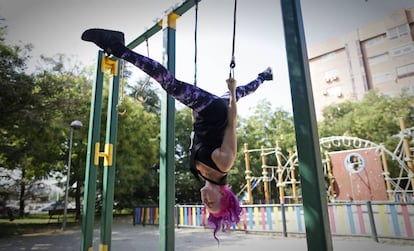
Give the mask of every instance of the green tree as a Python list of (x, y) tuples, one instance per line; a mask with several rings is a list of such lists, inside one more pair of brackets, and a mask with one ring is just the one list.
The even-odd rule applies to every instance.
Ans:
[[(295, 141), (293, 118), (289, 113), (280, 108), (272, 109), (270, 101), (261, 100), (254, 109), (254, 115), (250, 116), (246, 119), (242, 118), (239, 119), (239, 124), (237, 129), (238, 133), (238, 155), (234, 166), (230, 172), (229, 179), (230, 183), (233, 187), (233, 191), (237, 193), (246, 184), (245, 175), (245, 163), (244, 144), (248, 144), (248, 149), (259, 149), (263, 146), (265, 148), (275, 148), (277, 140), (279, 141), (282, 152), (287, 156), (290, 151), (294, 151)], [(262, 177), (262, 165), (260, 152), (250, 154), (250, 159), (252, 175), (258, 177)], [(267, 158), (267, 165), (277, 165), (275, 156), (273, 155)], [(264, 198), (263, 187), (259, 186), (255, 191), (258, 198)], [(272, 197), (277, 198), (276, 189), (272, 189)]]
[[(414, 101), (414, 96), (410, 96), (405, 92), (395, 97), (391, 97), (373, 90), (365, 95), (361, 101), (357, 102), (346, 102), (326, 107), (323, 111), (324, 120), (319, 123), (319, 133), (321, 138), (324, 137), (344, 135), (356, 137), (371, 141), (377, 144), (383, 144), (388, 149), (392, 151), (397, 146), (398, 138), (392, 136), (400, 133), (399, 119), (402, 118), (410, 125), (414, 111), (413, 107)], [(395, 162), (389, 161), (389, 165), (391, 176), (398, 176), (399, 169)]]
[(48, 163), (49, 167), (43, 170), (43, 176), (49, 176), (51, 173), (58, 172), (66, 175), (68, 156), (69, 143), (70, 123), (75, 120), (80, 120), (83, 124), (82, 128), (73, 133), (73, 146), (71, 160), (70, 187), (76, 183), (76, 188), (68, 192), (75, 197), (77, 212), (78, 217), (80, 215), (81, 197), (85, 172), (85, 165), (90, 104), (90, 100), (92, 88), (92, 81), (86, 77), (89, 74), (85, 68), (81, 68), (79, 63), (72, 64), (70, 58), (65, 57), (62, 53), (51, 57), (41, 57), (41, 66), (36, 75), (36, 85), (38, 88), (36, 95), (37, 99), (42, 101), (42, 105), (37, 108), (37, 112), (43, 116), (45, 125), (43, 134), (49, 134), (48, 143), (46, 148), (48, 155), (39, 160), (44, 163)]
[(192, 110), (186, 107), (182, 109), (176, 111), (176, 116), (175, 133), (176, 143), (175, 152), (176, 160), (175, 164), (176, 170), (176, 197), (178, 203), (199, 203), (201, 199), (200, 198), (200, 193), (199, 191), (202, 185), (202, 182), (197, 180), (194, 176), (190, 171), (189, 160), (189, 147), (191, 142), (190, 137), (192, 130)]
[[(71, 116), (78, 114), (83, 115), (86, 110), (81, 108), (83, 95), (87, 94), (87, 89), (83, 88), (87, 79), (77, 77), (74, 73), (74, 68), (69, 71), (64, 71), (64, 58), (61, 54), (55, 58), (41, 58), (41, 63), (44, 69), (30, 75), (26, 74), (27, 69), (26, 65), (31, 49), (30, 45), (22, 46), (7, 46), (3, 42), (5, 38), (1, 37), (0, 50), (1, 57), (0, 86), (3, 90), (0, 95), (0, 111), (4, 115), (0, 123), (1, 138), (0, 149), (0, 155), (1, 165), (11, 170), (20, 170), (21, 176), (18, 182), (18, 198), (20, 202), (20, 214), (22, 215), (24, 211), (25, 200), (30, 196), (27, 192), (31, 185), (48, 176), (55, 171), (62, 171), (67, 159), (67, 141)], [(1, 35), (5, 34), (1, 27)], [(76, 116), (79, 120), (83, 116)]]
[(414, 103), (414, 96), (410, 96), (403, 92), (399, 96), (391, 97), (373, 90), (365, 95), (361, 101), (357, 102), (346, 102), (329, 106), (323, 110), (323, 121), (319, 123), (319, 129), (320, 137), (325, 137), (339, 135), (345, 135), (357, 137), (371, 141), (378, 144), (384, 143), (388, 149), (394, 149), (397, 139), (392, 137), (400, 131), (399, 124), (399, 119), (402, 118), (406, 121), (410, 121), (414, 113), (413, 105)]
[(118, 208), (133, 208), (140, 204), (158, 204), (158, 174), (157, 169), (159, 161), (159, 137), (160, 123), (158, 114), (146, 111), (142, 103), (130, 97), (126, 97), (124, 104), (127, 112), (118, 118), (117, 155), (115, 194), (115, 200), (118, 204)]

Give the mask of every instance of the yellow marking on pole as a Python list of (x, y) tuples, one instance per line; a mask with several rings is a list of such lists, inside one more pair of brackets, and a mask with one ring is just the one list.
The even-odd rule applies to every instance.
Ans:
[(100, 244), (99, 247), (99, 251), (108, 251), (108, 245), (102, 244)]
[(113, 154), (113, 144), (105, 144), (105, 148), (104, 152), (100, 152), (100, 144), (98, 141), (95, 145), (95, 149), (94, 162), (95, 165), (99, 165), (99, 158), (102, 157), (104, 158), (104, 166), (112, 166)]
[(118, 72), (118, 60), (114, 60), (109, 58), (109, 57), (104, 54), (102, 55), (102, 59), (101, 72), (104, 73), (105, 73), (107, 69), (109, 69), (112, 76), (117, 76)]
[(164, 17), (165, 18), (161, 21), (162, 23), (163, 30), (164, 29), (168, 27), (173, 29), (176, 30), (176, 20), (181, 16), (174, 12), (171, 12), (171, 13)]

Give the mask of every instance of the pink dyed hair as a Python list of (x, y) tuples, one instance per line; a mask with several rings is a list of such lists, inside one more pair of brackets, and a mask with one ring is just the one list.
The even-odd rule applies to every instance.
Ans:
[(220, 228), (224, 225), (224, 230), (229, 230), (233, 224), (237, 224), (240, 220), (240, 215), (242, 210), (240, 206), (237, 198), (227, 185), (220, 186), (220, 188), (225, 194), (220, 202), (221, 211), (217, 213), (210, 213), (208, 219), (208, 225), (213, 227), (214, 231), (213, 235), (215, 239), (219, 242), (218, 238), (217, 238), (216, 234)]

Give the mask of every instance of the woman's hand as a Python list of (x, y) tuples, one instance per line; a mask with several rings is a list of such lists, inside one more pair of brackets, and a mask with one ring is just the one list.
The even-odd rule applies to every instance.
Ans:
[(235, 79), (231, 78), (230, 78), (226, 80), (228, 87), (229, 91), (232, 93), (234, 93), (236, 89), (237, 81)]

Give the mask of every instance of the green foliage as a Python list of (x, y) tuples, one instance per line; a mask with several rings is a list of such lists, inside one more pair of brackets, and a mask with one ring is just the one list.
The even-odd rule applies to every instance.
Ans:
[[(51, 57), (41, 57), (40, 66), (34, 74), (26, 74), (26, 67), (31, 51), (31, 45), (19, 46), (9, 46), (4, 43), (4, 37), (7, 33), (5, 28), (0, 25), (0, 113), (4, 115), (0, 121), (0, 166), (12, 170), (21, 170), (22, 176), (15, 188), (22, 209), (24, 205), (24, 200), (30, 196), (26, 190), (38, 180), (56, 173), (65, 173), (68, 155), (70, 124), (73, 120), (81, 120), (84, 126), (74, 133), (72, 154), (71, 183), (78, 183), (77, 189), (70, 196), (75, 196), (79, 208), (85, 177), (85, 166), (91, 95), (95, 73), (89, 68), (81, 68), (80, 64), (62, 55)], [(160, 116), (160, 102), (157, 91), (150, 79), (145, 79), (129, 85), (131, 73), (127, 65), (123, 72), (123, 84), (125, 84), (125, 98), (120, 102), (119, 111), (127, 110), (125, 114), (118, 117), (118, 130), (116, 150), (115, 200), (118, 208), (132, 208), (141, 204), (158, 204), (159, 190), (159, 144)], [(320, 137), (339, 135), (347, 135), (363, 138), (379, 144), (384, 143), (388, 149), (393, 149), (397, 139), (390, 137), (399, 132), (398, 118), (402, 117), (408, 122), (412, 122), (414, 97), (403, 93), (397, 97), (390, 97), (371, 90), (361, 101), (353, 103), (349, 101), (329, 106), (323, 110), (324, 119), (319, 125)], [(269, 101), (261, 100), (254, 109), (254, 115), (244, 118), (239, 118), (237, 130), (238, 144), (238, 153), (235, 164), (229, 175), (229, 182), (236, 194), (245, 184), (245, 166), (244, 143), (249, 149), (272, 148), (276, 146), (276, 141), (280, 142), (281, 151), (287, 156), (295, 149), (296, 142), (292, 115), (280, 108), (273, 109)], [(175, 145), (176, 203), (200, 203), (199, 190), (203, 183), (196, 181), (189, 171), (188, 160), (188, 150), (192, 128), (192, 114), (189, 108), (176, 110), (175, 133)], [(262, 176), (260, 153), (250, 158), (253, 176)], [(101, 129), (106, 127), (106, 109), (102, 110)], [(107, 106), (108, 87), (104, 88), (103, 108)], [(263, 187), (255, 189), (259, 198), (264, 198)], [(276, 189), (272, 189), (272, 198), (278, 198)], [(275, 165), (275, 159), (269, 158), (268, 164)], [(109, 78), (105, 78), (105, 85), (109, 87)], [(102, 143), (106, 132), (101, 130)], [(2, 194), (12, 192), (1, 189)], [(97, 188), (100, 193), (101, 182)], [(101, 168), (98, 174), (102, 176)], [(144, 101), (138, 101), (137, 97)]]
[(176, 113), (176, 122), (175, 126), (176, 142), (175, 152), (176, 160), (176, 193), (177, 203), (200, 203), (200, 189), (202, 184), (203, 183), (195, 179), (195, 178), (189, 169), (189, 156), (190, 136), (192, 129), (192, 113), (191, 109), (187, 108), (180, 109)]
[(146, 111), (159, 114), (160, 112), (160, 101), (158, 95), (158, 94), (153, 86), (154, 83), (153, 83), (149, 77), (145, 79), (137, 82), (133, 85), (127, 85), (128, 92), (128, 96), (132, 97), (133, 98), (137, 101), (141, 103)]
[(159, 160), (159, 137), (160, 123), (158, 114), (147, 112), (141, 103), (131, 98), (127, 97), (125, 101), (126, 114), (118, 117), (117, 155), (116, 173), (115, 196), (115, 200), (120, 208), (131, 208), (140, 204), (158, 204), (158, 177), (157, 168)]
[[(396, 137), (392, 137), (400, 132), (399, 120), (401, 118), (409, 124), (412, 122), (412, 117), (414, 114), (413, 103), (414, 105), (414, 96), (410, 96), (403, 92), (398, 96), (394, 97), (390, 97), (373, 90), (365, 95), (361, 101), (357, 102), (347, 102), (326, 107), (323, 111), (324, 120), (320, 123), (319, 128), (320, 138), (324, 137), (344, 135), (361, 138), (379, 144), (383, 144), (388, 150), (393, 151), (397, 145), (399, 139)], [(394, 161), (388, 159), (388, 165), (392, 177), (398, 177), (400, 169)]]
[(378, 144), (384, 143), (388, 149), (394, 149), (397, 139), (391, 137), (400, 131), (399, 123), (399, 119), (402, 118), (406, 121), (411, 121), (411, 117), (414, 113), (413, 107), (414, 101), (414, 97), (403, 93), (396, 97), (389, 97), (374, 90), (367, 93), (360, 102), (347, 102), (326, 107), (323, 111), (324, 120), (320, 123), (319, 128), (320, 138), (325, 137), (339, 135), (345, 135), (357, 137), (371, 141)]
[[(67, 59), (62, 55), (52, 58), (41, 57), (41, 62), (43, 69), (31, 75), (26, 73), (26, 64), (29, 58), (31, 46), (10, 46), (0, 43), (0, 87), (2, 91), (0, 95), (0, 112), (8, 115), (3, 117), (0, 123), (0, 163), (2, 167), (13, 170), (14, 169), (20, 170), (21, 176), (16, 182), (16, 187), (9, 191), (9, 197), (20, 199), (20, 214), (23, 214), (24, 201), (31, 196), (29, 188), (39, 180), (57, 171), (62, 171), (67, 159), (68, 138), (70, 122), (75, 119), (83, 121), (86, 126), (88, 103), (84, 98), (90, 95), (90, 86), (85, 77), (80, 76), (76, 69), (67, 70), (63, 67), (67, 64)], [(81, 158), (85, 156), (74, 151), (74, 165), (78, 164), (77, 157)], [(75, 141), (79, 147), (83, 145)], [(15, 190), (19, 194), (12, 194)], [(79, 170), (79, 167), (72, 170)]]
[[(236, 161), (234, 166), (230, 172), (229, 179), (235, 193), (239, 192), (246, 183), (245, 178), (245, 163), (244, 144), (248, 144), (248, 149), (259, 149), (263, 146), (265, 148), (274, 148), (277, 140), (280, 144), (281, 150), (285, 155), (289, 155), (289, 151), (294, 151), (295, 141), (295, 136), (293, 118), (289, 113), (279, 108), (272, 110), (270, 101), (262, 100), (255, 108), (253, 115), (245, 119), (241, 118), (237, 129), (238, 143), (238, 152)], [(250, 163), (253, 176), (259, 177), (262, 176), (262, 167), (260, 152), (250, 153)], [(268, 165), (276, 165), (276, 158), (273, 156), (269, 156), (268, 161)], [(265, 197), (262, 193), (263, 189), (259, 187), (255, 190), (259, 195), (256, 197), (261, 198)], [(276, 198), (276, 188), (273, 192), (273, 197)]]

